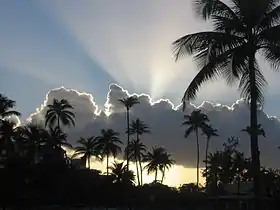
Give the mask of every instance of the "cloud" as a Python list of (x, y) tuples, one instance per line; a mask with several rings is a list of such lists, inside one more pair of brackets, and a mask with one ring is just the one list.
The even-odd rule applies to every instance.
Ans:
[(28, 120), (29, 121), (35, 124), (39, 124), (44, 126), (44, 117), (47, 109), (47, 105), (52, 104), (53, 99), (57, 99), (59, 100), (63, 99), (67, 99), (69, 102), (74, 108), (73, 113), (75, 114), (76, 124), (75, 129), (73, 130), (78, 131), (84, 128), (89, 122), (93, 121), (95, 117), (98, 112), (98, 107), (94, 101), (93, 98), (92, 94), (82, 93), (75, 90), (67, 89), (63, 87), (55, 89), (54, 89), (48, 92), (44, 101), (40, 108), (37, 109), (36, 112), (29, 117)]
[[(153, 146), (164, 146), (172, 155), (178, 164), (188, 167), (195, 167), (196, 157), (196, 146), (195, 137), (192, 133), (189, 138), (185, 139), (184, 136), (185, 127), (181, 126), (184, 114), (181, 110), (181, 106), (175, 107), (169, 100), (165, 99), (155, 101), (149, 95), (143, 94), (138, 95), (140, 103), (134, 106), (131, 112), (131, 118), (134, 119), (138, 117), (146, 123), (150, 128), (153, 133), (145, 135), (140, 139), (150, 148)], [(46, 110), (46, 105), (50, 103), (55, 98), (61, 99), (62, 98), (68, 99), (75, 108), (74, 112), (76, 116), (76, 128), (69, 130), (69, 140), (73, 143), (81, 136), (86, 137), (99, 134), (101, 128), (112, 128), (120, 133), (125, 144), (126, 140), (125, 135), (126, 122), (125, 111), (117, 99), (130, 95), (128, 91), (117, 85), (110, 85), (104, 110), (99, 110), (91, 94), (83, 93), (73, 90), (68, 90), (64, 88), (60, 88), (52, 90), (48, 93), (44, 102), (41, 106), (29, 119), (33, 122), (43, 123), (43, 117)], [(248, 104), (242, 100), (238, 100), (232, 106), (228, 106), (207, 102), (203, 102), (198, 108), (191, 104), (187, 104), (186, 113), (188, 114), (195, 109), (199, 108), (209, 116), (212, 125), (219, 130), (219, 136), (211, 139), (210, 152), (220, 148), (229, 136), (235, 136), (240, 137), (240, 150), (249, 155), (250, 147), (248, 134), (240, 131), (244, 128), (249, 125), (249, 113)], [(267, 116), (263, 111), (259, 111), (259, 120), (266, 132), (267, 138), (259, 138), (262, 163), (267, 166), (274, 167), (280, 167), (278, 159), (280, 152), (277, 148), (280, 144), (277, 137), (280, 136), (280, 124), (277, 118)], [(200, 142), (200, 149), (201, 159), (204, 159), (205, 139), (203, 136), (199, 136)], [(104, 113), (111, 113), (109, 116)]]

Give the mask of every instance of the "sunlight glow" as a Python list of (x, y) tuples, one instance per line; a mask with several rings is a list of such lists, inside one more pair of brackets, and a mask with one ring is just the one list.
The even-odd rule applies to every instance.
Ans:
[[(189, 19), (190, 24), (194, 18), (190, 9), (191, 4), (181, 2), (181, 6), (168, 1), (161, 2), (161, 4), (155, 4), (148, 1), (139, 3), (135, 2), (125, 1), (117, 5), (109, 6), (108, 1), (86, 1), (78, 5), (73, 1), (66, 5), (64, 1), (40, 1), (51, 15), (52, 14), (62, 27), (66, 27), (70, 34), (76, 38), (83, 49), (93, 61), (97, 63), (111, 76), (120, 84), (131, 87), (141, 92), (145, 91), (150, 93), (152, 97), (157, 99), (165, 95), (165, 92), (171, 88), (185, 86), (185, 82), (193, 78), (195, 66), (190, 58), (182, 62), (175, 63), (172, 53), (172, 42), (187, 32), (194, 31), (198, 29), (197, 25), (187, 24), (186, 28), (184, 19)], [(183, 74), (187, 67), (190, 71), (189, 74)], [(201, 22), (201, 26), (205, 27), (207, 24)], [(166, 8), (170, 8), (168, 13), (165, 12)], [(186, 9), (190, 11), (186, 13)]]

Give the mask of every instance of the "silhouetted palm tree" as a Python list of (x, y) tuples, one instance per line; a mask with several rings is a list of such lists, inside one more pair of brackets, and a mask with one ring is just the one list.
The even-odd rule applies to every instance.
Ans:
[(55, 128), (49, 127), (49, 129), (43, 133), (45, 142), (44, 151), (44, 155), (45, 160), (50, 161), (52, 164), (65, 163), (67, 158), (66, 153), (66, 151), (62, 148), (64, 147), (68, 148), (72, 148), (71, 144), (67, 142), (67, 134), (61, 131), (59, 127), (57, 125)]
[(118, 162), (114, 161), (113, 165), (108, 168), (112, 171), (111, 172), (110, 174), (113, 176), (115, 184), (116, 183), (120, 183), (133, 184), (135, 180), (135, 174), (134, 176), (133, 171), (127, 171), (126, 164), (125, 166), (124, 162)]
[[(127, 124), (127, 130), (129, 130), (130, 118), (130, 110), (134, 105), (139, 104), (138, 98), (135, 96), (131, 96), (126, 98), (120, 99), (119, 98), (119, 102), (126, 108), (126, 117), (127, 119), (126, 118)], [(129, 145), (130, 139), (130, 134), (131, 133), (127, 132), (127, 146)], [(127, 170), (129, 170), (129, 158), (127, 155), (126, 159), (127, 157)]]
[(56, 100), (58, 99), (53, 99), (53, 103), (48, 105), (47, 106), (47, 111), (45, 115), (45, 126), (54, 127), (52, 126), (56, 123), (54, 122), (57, 121), (57, 125), (56, 126), (60, 129), (61, 129), (61, 125), (60, 120), (62, 123), (62, 125), (72, 126), (71, 125), (75, 126), (75, 120), (74, 122), (75, 117), (74, 113), (70, 111), (74, 109), (72, 105), (66, 99)]
[(1, 119), (9, 117), (15, 115), (15, 116), (19, 116), (22, 115), (18, 112), (13, 110), (10, 109), (12, 109), (16, 106), (16, 102), (1, 94), (0, 95), (0, 117)]
[(208, 122), (209, 120), (206, 114), (202, 113), (201, 114), (201, 110), (195, 110), (190, 114), (192, 115), (186, 115), (183, 117), (187, 120), (183, 122), (182, 125), (186, 125), (189, 126), (185, 132), (185, 138), (186, 138), (193, 132), (195, 132), (196, 136), (197, 150), (197, 186), (199, 186), (199, 160), (200, 162), (199, 156), (200, 158), (199, 151), (199, 146), (198, 129), (204, 130), (202, 129), (207, 126), (206, 124), (207, 120)]
[(210, 139), (211, 137), (215, 137), (220, 136), (217, 133), (217, 129), (214, 129), (211, 125), (207, 125), (207, 126), (203, 128), (203, 133), (206, 137), (207, 138), (206, 141), (205, 157), (205, 167), (207, 172), (207, 162), (208, 164), (207, 160), (209, 145)]
[[(257, 128), (256, 126), (256, 132), (258, 136), (261, 135), (264, 137), (266, 137), (264, 129), (261, 127), (261, 124), (258, 124)], [(241, 130), (241, 131), (245, 131), (246, 132), (250, 135), (254, 132), (253, 131), (251, 127), (249, 126), (245, 127), (247, 128)]]
[[(130, 125), (129, 131), (131, 135), (135, 134), (136, 135), (136, 139), (139, 143), (140, 139), (140, 137), (141, 135), (151, 133), (148, 126), (142, 121), (138, 118), (135, 121), (134, 119)], [(142, 186), (143, 182), (143, 178), (142, 175), (143, 171), (142, 166), (142, 160), (141, 162), (142, 156), (138, 156), (139, 165), (140, 171), (140, 182)]]
[(111, 154), (114, 158), (121, 152), (121, 148), (120, 146), (122, 143), (119, 138), (119, 133), (111, 129), (106, 130), (102, 129), (101, 131), (101, 135), (98, 137), (97, 137), (102, 153), (102, 158), (106, 156), (106, 160), (107, 164), (106, 163), (107, 173), (105, 174), (109, 175), (109, 157)]
[(184, 95), (183, 101), (194, 99), (200, 86), (206, 82), (219, 76), (223, 76), (229, 84), (239, 79), (239, 89), (241, 93), (250, 103), (250, 127), (252, 127), (251, 140), (251, 150), (252, 162), (254, 170), (254, 181), (255, 195), (259, 197), (260, 189), (259, 183), (260, 169), (259, 152), (257, 128), (258, 124), (258, 103), (262, 104), (264, 100), (263, 93), (263, 89), (267, 83), (258, 65), (256, 54), (259, 53), (270, 63), (273, 68), (278, 68), (280, 59), (280, 47), (279, 43), (280, 39), (280, 29), (279, 25), (280, 15), (280, 8), (278, 1), (270, 0), (258, 0), (254, 1), (232, 0), (227, 4), (219, 0), (195, 0), (198, 13), (206, 20), (213, 20), (214, 31), (201, 32), (187, 35), (174, 42), (176, 60), (185, 55), (194, 55), (200, 69), (199, 73), (195, 77), (191, 82)]
[(74, 157), (83, 155), (83, 159), (84, 157), (87, 161), (88, 163), (88, 167), (90, 170), (90, 158), (93, 156), (99, 160), (101, 161), (102, 160), (101, 155), (101, 149), (97, 137), (96, 137), (93, 136), (86, 139), (82, 137), (78, 140), (77, 139), (77, 144), (78, 142), (79, 146), (75, 147), (75, 152), (73, 156), (74, 159)]
[[(0, 119), (0, 155), (2, 155), (4, 159), (4, 161), (8, 161), (12, 156), (14, 153), (14, 145), (15, 139), (17, 135), (15, 128), (15, 123), (13, 122), (8, 121)], [(4, 163), (5, 164), (8, 162)]]
[(171, 154), (170, 154), (166, 152), (165, 152), (162, 157), (162, 161), (160, 165), (160, 168), (159, 168), (162, 174), (161, 184), (162, 184), (165, 177), (165, 173), (167, 169), (168, 171), (172, 165), (176, 163), (175, 162), (171, 157)]
[(44, 139), (44, 134), (45, 130), (39, 126), (38, 125), (28, 124), (29, 125), (22, 126), (17, 128), (17, 132), (19, 133), (19, 137), (18, 141), (22, 141), (24, 145), (25, 148), (23, 149), (27, 151), (27, 155), (26, 153), (28, 159), (31, 164), (36, 164), (40, 159), (40, 153), (45, 143), (43, 137)]
[(158, 172), (161, 168), (162, 167), (161, 163), (162, 164), (164, 160), (164, 156), (166, 152), (166, 150), (162, 147), (158, 147), (160, 148), (152, 148), (152, 151), (147, 153), (147, 154), (143, 160), (144, 162), (148, 162), (148, 164), (143, 168), (146, 169), (147, 169), (148, 175), (152, 173), (155, 173), (155, 178), (154, 182), (157, 182), (157, 178)]
[[(139, 176), (138, 161), (140, 166), (142, 160), (145, 155), (146, 151), (146, 146), (138, 140), (133, 140), (133, 142), (132, 140), (127, 148), (126, 147), (125, 154), (129, 153), (129, 159), (133, 161), (135, 161), (137, 174), (138, 184), (138, 185), (142, 185), (143, 183), (141, 174), (139, 178)], [(142, 174), (142, 167), (140, 167), (140, 173)]]

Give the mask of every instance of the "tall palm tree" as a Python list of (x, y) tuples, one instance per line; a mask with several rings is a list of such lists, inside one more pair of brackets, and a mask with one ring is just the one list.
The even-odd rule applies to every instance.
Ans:
[(9, 117), (14, 115), (15, 116), (19, 116), (22, 115), (18, 112), (13, 110), (10, 109), (12, 109), (16, 106), (16, 102), (1, 94), (0, 95), (0, 117), (1, 119)]
[(163, 161), (164, 161), (164, 156), (166, 152), (166, 150), (162, 147), (157, 148), (153, 147), (151, 152), (148, 152), (144, 159), (143, 160), (144, 162), (148, 162), (148, 164), (143, 168), (146, 169), (147, 169), (148, 175), (152, 173), (155, 173), (155, 177), (154, 182), (157, 182), (157, 179), (158, 171), (161, 169)]
[(193, 132), (195, 132), (196, 136), (197, 152), (197, 186), (199, 186), (199, 165), (200, 161), (199, 156), (200, 158), (199, 149), (199, 144), (198, 131), (199, 129), (203, 130), (207, 125), (206, 122), (209, 121), (209, 120), (206, 114), (202, 113), (201, 114), (201, 110), (195, 110), (190, 114), (192, 115), (186, 115), (183, 117), (187, 120), (183, 122), (182, 125), (187, 125), (188, 127), (186, 131), (185, 132), (185, 138), (186, 138)]
[(207, 125), (207, 126), (203, 128), (203, 133), (206, 137), (206, 142), (205, 157), (205, 167), (207, 172), (207, 166), (208, 162), (207, 160), (209, 159), (207, 159), (209, 147), (209, 144), (211, 137), (215, 137), (219, 136), (217, 132), (217, 129), (214, 129), (211, 125)]
[(160, 168), (159, 168), (162, 174), (161, 184), (162, 184), (165, 177), (165, 174), (166, 170), (170, 169), (170, 168), (174, 163), (175, 165), (175, 159), (174, 161), (171, 157), (171, 154), (170, 154), (166, 152), (164, 154), (163, 152), (162, 161), (160, 165)]
[[(142, 185), (143, 183), (142, 177), (143, 169), (142, 171), (142, 166), (140, 166), (144, 156), (145, 156), (146, 150), (146, 146), (138, 140), (135, 140), (131, 141), (125, 151), (126, 156), (128, 152), (128, 155), (130, 160), (135, 161), (136, 166), (136, 170), (137, 174), (138, 185)], [(140, 178), (139, 175), (138, 163), (139, 161), (140, 171)]]
[(106, 161), (107, 177), (109, 174), (109, 157), (111, 154), (114, 158), (121, 152), (121, 148), (120, 146), (122, 143), (119, 138), (119, 133), (111, 129), (106, 130), (102, 129), (101, 132), (101, 134), (98, 138), (97, 136), (98, 142), (98, 143), (100, 146), (102, 152), (101, 154), (102, 158), (106, 156)]
[(125, 166), (124, 162), (120, 162), (114, 161), (113, 165), (108, 168), (111, 170), (111, 173), (110, 173), (113, 177), (114, 178), (114, 182), (120, 184), (120, 183), (133, 184), (135, 180), (135, 174), (134, 176), (133, 171), (127, 171), (126, 164)]
[(250, 105), (250, 127), (252, 127), (251, 140), (251, 149), (252, 163), (254, 174), (254, 192), (256, 196), (260, 196), (260, 188), (259, 184), (260, 170), (259, 150), (257, 129), (258, 123), (258, 104), (264, 104), (263, 90), (267, 83), (262, 72), (259, 67), (256, 57), (257, 53), (263, 55), (266, 60), (271, 63), (271, 67), (277, 69), (280, 63), (280, 29), (279, 25), (280, 15), (280, 6), (278, 0), (257, 0), (253, 1), (235, 0), (229, 0), (229, 3), (225, 3), (220, 0), (194, 0), (197, 11), (205, 20), (209, 20), (213, 22), (213, 31), (209, 31), (190, 34), (178, 39), (174, 43), (176, 60), (185, 55), (194, 55), (200, 69), (199, 73), (192, 80), (183, 97), (183, 101), (194, 99), (199, 88), (203, 84), (207, 81), (220, 76), (224, 77), (229, 84), (239, 80), (239, 90), (241, 90), (241, 95), (249, 101)]
[(79, 146), (75, 147), (75, 152), (73, 156), (72, 156), (73, 158), (77, 156), (83, 155), (83, 159), (84, 158), (87, 160), (88, 164), (88, 168), (90, 169), (90, 158), (93, 156), (99, 160), (101, 161), (102, 160), (101, 155), (101, 151), (99, 145), (98, 138), (93, 136), (86, 139), (82, 137), (78, 140), (77, 139), (77, 144), (78, 142)]
[(49, 126), (48, 125), (52, 128), (56, 121), (57, 122), (56, 126), (60, 129), (61, 129), (61, 121), (63, 126), (64, 125), (71, 126), (71, 125), (75, 126), (75, 116), (73, 112), (69, 110), (73, 110), (75, 108), (65, 99), (58, 100), (54, 98), (52, 104), (47, 105), (47, 111), (45, 115), (45, 126)]
[[(130, 118), (130, 110), (134, 105), (139, 104), (138, 98), (134, 96), (131, 96), (126, 98), (120, 99), (119, 98), (119, 102), (125, 107), (126, 111), (127, 130), (127, 131), (129, 130)], [(129, 145), (130, 139), (130, 134), (131, 133), (127, 132), (127, 146)], [(127, 157), (127, 170), (129, 170), (129, 158), (127, 155), (126, 159)]]
[[(134, 119), (130, 125), (129, 131), (131, 135), (136, 135), (136, 141), (140, 142), (140, 136), (144, 134), (148, 134), (151, 133), (148, 126), (142, 121), (138, 118), (135, 121)], [(141, 186), (143, 183), (143, 172), (142, 163), (141, 158), (143, 157), (139, 154), (141, 156), (138, 156), (139, 166), (140, 170), (140, 174)]]

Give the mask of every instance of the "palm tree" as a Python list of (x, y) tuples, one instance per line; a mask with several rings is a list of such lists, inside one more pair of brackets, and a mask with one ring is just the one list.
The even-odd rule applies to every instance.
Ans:
[[(138, 140), (135, 140), (131, 141), (125, 151), (126, 156), (128, 152), (128, 155), (130, 160), (135, 161), (137, 174), (138, 185), (142, 185), (143, 184), (142, 177), (142, 169), (141, 162), (144, 156), (145, 156), (146, 150), (146, 146)], [(139, 161), (140, 171), (140, 178), (139, 175), (138, 163)]]
[[(266, 137), (264, 129), (261, 127), (261, 124), (258, 124), (256, 128), (256, 132), (258, 136), (261, 135), (261, 136)], [(251, 127), (249, 126), (245, 127), (247, 128), (241, 130), (241, 131), (245, 131), (246, 132), (250, 135), (252, 135), (253, 131)]]
[[(140, 136), (146, 133), (147, 134), (151, 133), (148, 126), (142, 121), (138, 118), (135, 121), (134, 119), (130, 125), (129, 131), (131, 135), (136, 134), (136, 141), (140, 142)], [(143, 173), (141, 158), (144, 157), (139, 154), (141, 156), (138, 156), (139, 166), (140, 170), (140, 174), (141, 186), (143, 183), (143, 176), (142, 171)]]
[[(119, 102), (126, 108), (126, 116), (127, 126), (127, 130), (129, 130), (130, 118), (129, 120), (130, 116), (129, 114), (130, 110), (134, 105), (139, 104), (138, 98), (134, 96), (131, 96), (126, 98), (120, 99), (119, 98)], [(129, 145), (130, 139), (130, 134), (131, 133), (127, 132), (127, 146)], [(127, 155), (126, 159), (127, 157), (127, 170), (129, 170), (129, 158)]]
[(106, 130), (102, 129), (101, 132), (101, 134), (98, 138), (97, 136), (98, 142), (99, 146), (100, 145), (102, 159), (105, 155), (106, 156), (106, 160), (107, 164), (106, 163), (107, 173), (107, 177), (109, 174), (109, 157), (111, 154), (114, 158), (121, 152), (121, 148), (120, 146), (122, 143), (119, 138), (119, 133), (111, 129)]
[(209, 120), (206, 114), (202, 113), (201, 114), (201, 110), (195, 110), (190, 114), (192, 115), (186, 115), (183, 117), (187, 120), (183, 122), (182, 125), (186, 125), (189, 126), (185, 132), (185, 138), (186, 138), (193, 132), (197, 133), (196, 134), (197, 152), (197, 186), (199, 186), (199, 160), (200, 162), (199, 156), (200, 158), (199, 151), (199, 144), (198, 133), (198, 129), (200, 129), (202, 130), (207, 126), (206, 123)]
[(50, 147), (56, 149), (54, 148), (61, 149), (63, 147), (73, 148), (71, 144), (67, 142), (67, 134), (61, 131), (59, 127), (57, 125), (55, 128), (49, 127), (48, 133), (47, 131), (45, 134), (46, 135), (45, 140), (46, 142)]
[(133, 171), (127, 171), (126, 165), (124, 165), (124, 162), (118, 162), (114, 161), (113, 165), (108, 168), (112, 171), (111, 172), (110, 174), (114, 177), (114, 182), (120, 184), (120, 183), (133, 184), (135, 180), (135, 174), (134, 176)]
[(10, 109), (13, 109), (15, 107), (16, 103), (15, 101), (11, 100), (5, 96), (1, 94), (0, 95), (0, 117), (1, 119), (6, 118), (7, 118), (14, 115), (15, 116), (19, 116), (22, 115), (18, 112)]
[(174, 42), (176, 60), (185, 55), (194, 55), (200, 69), (199, 73), (193, 79), (184, 94), (183, 101), (194, 99), (199, 88), (203, 84), (207, 81), (220, 76), (224, 77), (229, 84), (239, 80), (239, 90), (241, 90), (241, 95), (249, 101), (250, 105), (250, 127), (252, 127), (251, 140), (251, 152), (254, 175), (254, 192), (256, 196), (260, 196), (260, 188), (259, 184), (260, 170), (259, 150), (257, 129), (258, 123), (258, 104), (262, 105), (264, 101), (263, 90), (267, 83), (262, 72), (259, 68), (256, 56), (257, 53), (263, 55), (273, 68), (278, 68), (280, 59), (280, 47), (279, 43), (280, 39), (280, 29), (279, 25), (280, 13), (280, 7), (277, 0), (258, 0), (254, 1), (230, 0), (229, 3), (225, 3), (220, 0), (194, 0), (197, 11), (205, 20), (213, 20), (214, 31), (210, 31), (195, 33), (184, 36)]
[(79, 146), (75, 147), (75, 152), (73, 156), (72, 156), (73, 158), (77, 156), (83, 155), (83, 159), (84, 157), (87, 161), (88, 163), (88, 167), (90, 170), (90, 158), (93, 156), (97, 158), (97, 159), (101, 161), (102, 159), (100, 155), (101, 155), (101, 152), (99, 146), (98, 138), (93, 136), (86, 139), (82, 137), (78, 140), (77, 139), (77, 144), (78, 142)]
[(49, 129), (48, 130), (44, 132), (43, 137), (45, 143), (44, 150), (44, 155), (43, 153), (44, 159), (48, 162), (50, 161), (51, 164), (65, 163), (67, 158), (66, 153), (66, 151), (61, 147), (72, 148), (71, 144), (67, 142), (67, 134), (61, 131), (59, 127), (57, 125), (55, 128), (49, 127)]
[(0, 155), (4, 155), (4, 156), (5, 161), (8, 161), (14, 153), (14, 145), (15, 139), (17, 135), (15, 128), (15, 123), (13, 122), (8, 121), (4, 120), (1, 119), (0, 122), (0, 153), (1, 153)]
[(209, 145), (210, 139), (211, 137), (215, 137), (220, 136), (217, 133), (217, 129), (214, 129), (211, 125), (207, 125), (207, 126), (203, 128), (203, 133), (206, 137), (207, 138), (206, 141), (205, 157), (205, 167), (207, 172), (207, 164), (208, 162), (207, 163), (208, 158), (207, 160)]
[(40, 155), (41, 150), (45, 143), (43, 137), (45, 130), (39, 126), (38, 125), (28, 124), (29, 125), (22, 126), (17, 128), (17, 132), (19, 133), (19, 141), (23, 142), (25, 148), (27, 152), (27, 157), (31, 164), (35, 164), (39, 161)]
[(162, 174), (161, 184), (162, 184), (165, 177), (165, 174), (166, 170), (170, 169), (170, 167), (176, 162), (172, 159), (171, 158), (171, 154), (170, 154), (166, 152), (165, 152), (162, 157), (162, 161), (160, 166), (160, 170)]
[(143, 168), (146, 169), (147, 169), (148, 175), (152, 173), (155, 173), (155, 178), (154, 182), (157, 182), (157, 178), (158, 172), (162, 167), (162, 164), (164, 160), (164, 156), (166, 152), (166, 150), (162, 147), (157, 148), (153, 147), (151, 152), (148, 152), (144, 159), (143, 160), (144, 162), (148, 162), (148, 164)]
[(72, 105), (66, 99), (56, 100), (58, 99), (53, 99), (53, 103), (48, 105), (47, 104), (47, 109), (48, 109), (45, 115), (45, 126), (49, 126), (48, 125), (52, 128), (55, 123), (56, 120), (57, 122), (56, 126), (60, 129), (61, 129), (60, 121), (61, 121), (63, 126), (64, 125), (70, 126), (71, 125), (75, 126), (75, 120), (74, 122), (75, 117), (74, 113), (70, 111), (74, 109)]

